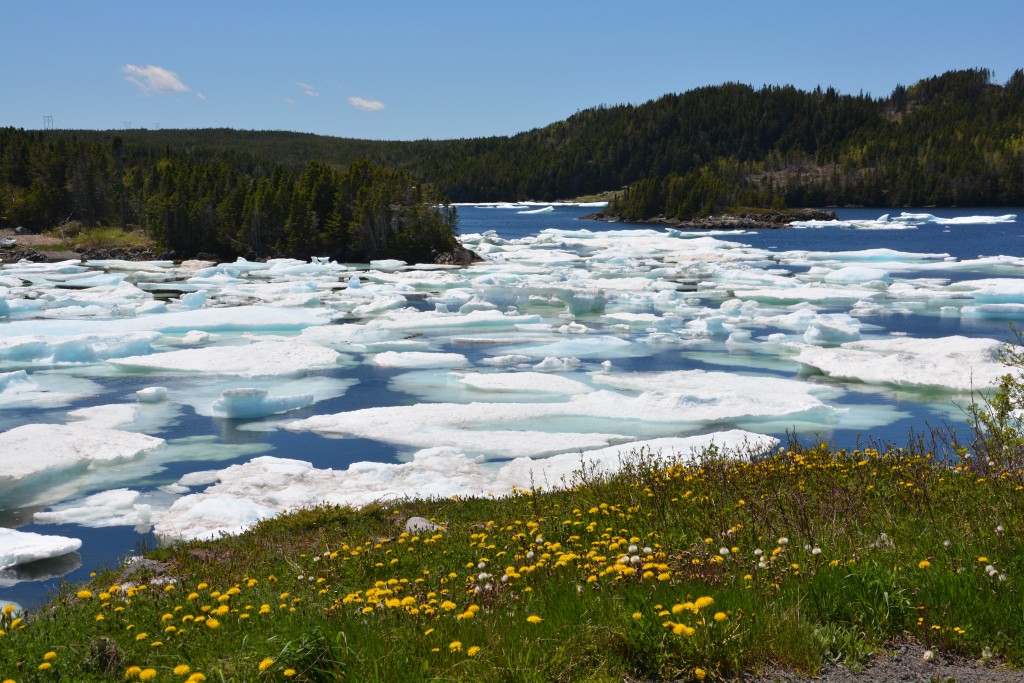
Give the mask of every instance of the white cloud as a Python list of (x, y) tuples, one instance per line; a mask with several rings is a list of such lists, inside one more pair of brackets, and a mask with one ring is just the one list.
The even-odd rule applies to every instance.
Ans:
[(351, 105), (356, 108), (366, 111), (377, 111), (385, 108), (385, 103), (375, 100), (370, 100), (360, 97), (353, 96), (348, 98)]
[(308, 96), (315, 97), (319, 97), (320, 93), (316, 90), (314, 86), (301, 82), (296, 82), (296, 85), (303, 89), (304, 93)]
[(284, 102), (288, 103), (288, 104), (292, 105), (296, 104), (296, 102), (290, 98), (288, 97), (283, 97)]
[(177, 93), (190, 92), (191, 89), (180, 80), (177, 74), (161, 67), (150, 65), (144, 67), (128, 64), (122, 67), (122, 72), (127, 74), (126, 79), (138, 87), (143, 93), (161, 95)]
[(197, 91), (196, 96), (199, 100), (205, 100), (207, 99), (205, 95), (202, 93)]

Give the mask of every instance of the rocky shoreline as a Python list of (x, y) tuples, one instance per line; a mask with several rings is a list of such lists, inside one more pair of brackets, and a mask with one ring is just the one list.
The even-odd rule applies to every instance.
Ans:
[(648, 219), (636, 221), (625, 221), (620, 217), (598, 213), (591, 214), (581, 217), (581, 220), (599, 220), (609, 222), (623, 222), (634, 224), (656, 225), (680, 229), (719, 230), (745, 230), (778, 229), (789, 227), (790, 223), (797, 221), (820, 220), (838, 220), (834, 211), (815, 209), (796, 209), (753, 213), (726, 214), (699, 219), (687, 220), (657, 216)]

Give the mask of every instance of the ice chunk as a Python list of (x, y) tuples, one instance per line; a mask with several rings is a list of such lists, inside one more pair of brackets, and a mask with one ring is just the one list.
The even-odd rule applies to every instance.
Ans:
[(313, 395), (309, 394), (286, 396), (273, 396), (266, 389), (258, 388), (236, 388), (224, 390), (219, 399), (213, 403), (212, 412), (214, 417), (235, 418), (253, 418), (282, 413), (311, 405), (314, 401)]
[(580, 359), (573, 357), (546, 357), (533, 366), (535, 370), (546, 372), (567, 372), (575, 370), (580, 364)]
[(68, 413), (68, 419), (83, 423), (87, 426), (100, 429), (115, 429), (135, 422), (140, 404), (112, 404), (106, 405), (94, 406), (75, 410)]
[(33, 521), (37, 524), (64, 524), (73, 523), (92, 528), (119, 526), (132, 526), (141, 531), (148, 531), (154, 511), (163, 511), (170, 507), (176, 497), (165, 493), (157, 492), (145, 494), (125, 488), (118, 488), (91, 495), (83, 498), (52, 506), (50, 510), (33, 514)]
[(547, 206), (540, 208), (535, 209), (521, 210), (517, 211), (517, 214), (529, 215), (532, 214), (542, 214), (551, 213), (555, 211), (554, 206)]
[(585, 393), (592, 391), (591, 387), (579, 381), (560, 376), (537, 372), (514, 372), (508, 373), (467, 374), (461, 377), (459, 383), (469, 388), (483, 392), (507, 392), (563, 394), (567, 395)]
[(100, 386), (86, 379), (55, 375), (35, 374), (31, 376), (24, 370), (0, 373), (0, 408), (52, 406), (60, 406), (81, 398), (94, 395), (102, 391)]
[(394, 271), (407, 266), (407, 262), (395, 259), (383, 259), (381, 260), (371, 260), (369, 264), (370, 268), (372, 269), (384, 271)]
[(381, 367), (404, 368), (455, 367), (466, 366), (470, 364), (468, 360), (464, 355), (456, 353), (443, 353), (410, 351), (404, 352), (386, 351), (373, 356), (373, 363)]
[(137, 400), (141, 403), (159, 403), (165, 401), (168, 393), (166, 387), (146, 387), (136, 392)]
[(859, 266), (847, 266), (831, 272), (825, 276), (824, 281), (831, 284), (864, 283), (876, 281), (888, 282), (891, 280), (888, 271), (882, 269)]
[(0, 510), (41, 502), (57, 502), (70, 491), (76, 490), (75, 479), (95, 469), (115, 467), (126, 462), (140, 458), (164, 445), (165, 441), (155, 437), (123, 431), (74, 425), (28, 424), (0, 433)]
[(37, 561), (61, 556), (77, 551), (82, 545), (81, 540), (67, 537), (44, 535), (31, 532), (24, 532), (0, 527), (0, 570)]
[(525, 346), (508, 349), (509, 353), (520, 355), (527, 355), (534, 358), (561, 357), (572, 357), (583, 359), (602, 358), (621, 358), (647, 355), (648, 350), (623, 338), (607, 335), (591, 337), (572, 338), (538, 346)]
[(535, 360), (533, 357), (520, 354), (507, 354), (483, 359), (480, 362), (487, 365), (498, 366), (504, 366), (517, 365)]
[(114, 358), (147, 354), (152, 352), (151, 343), (160, 336), (155, 333), (144, 332), (106, 335), (100, 334), (78, 335), (54, 338), (40, 335), (22, 336), (13, 336), (0, 339), (0, 360), (35, 365), (53, 365), (94, 363)]
[[(557, 487), (571, 481), (584, 464), (589, 471), (612, 471), (618, 468), (622, 458), (632, 450), (643, 448), (655, 455), (668, 456), (677, 454), (686, 459), (714, 444), (724, 457), (737, 457), (774, 447), (778, 440), (763, 435), (735, 430), (699, 436), (634, 442), (604, 450), (570, 451), (544, 459), (520, 458), (503, 465), (483, 463), (452, 448), (435, 447), (416, 452), (410, 462), (395, 464), (368, 462), (355, 463), (346, 470), (317, 469), (307, 462), (265, 456), (203, 476), (203, 482), (218, 482), (205, 491), (180, 498), (169, 510), (157, 516), (154, 531), (161, 540), (208, 538), (242, 531), (264, 518), (286, 511), (323, 503), (358, 506), (397, 498), (502, 495), (536, 485)], [(197, 477), (189, 477), (190, 486), (199, 482)]]
[(961, 391), (986, 389), (997, 385), (1006, 368), (999, 360), (999, 351), (1004, 345), (996, 340), (954, 336), (934, 339), (897, 338), (849, 342), (835, 348), (800, 346), (796, 360), (817, 369), (828, 376), (872, 384), (883, 384), (907, 387), (927, 387)]
[(195, 372), (253, 377), (277, 375), (296, 375), (311, 371), (331, 368), (349, 359), (334, 350), (312, 345), (282, 341), (262, 341), (243, 346), (219, 346), (179, 350), (145, 356), (138, 356), (115, 359), (111, 362), (119, 367), (182, 372)]

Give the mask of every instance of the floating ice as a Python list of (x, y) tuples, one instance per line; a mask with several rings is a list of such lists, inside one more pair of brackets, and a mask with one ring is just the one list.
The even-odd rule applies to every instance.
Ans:
[(75, 479), (93, 470), (115, 467), (128, 461), (140, 458), (164, 445), (164, 439), (131, 432), (74, 425), (28, 424), (0, 433), (0, 510), (42, 502), (55, 502), (61, 500), (70, 491), (76, 490)]
[(120, 488), (106, 491), (83, 498), (52, 506), (48, 511), (34, 513), (33, 520), (36, 524), (65, 524), (72, 523), (91, 528), (118, 526), (133, 526), (140, 530), (148, 531), (154, 511), (166, 510), (172, 503), (176, 496), (158, 492), (144, 494), (130, 489)]
[(555, 209), (553, 206), (547, 206), (541, 208), (525, 210), (520, 210), (516, 212), (519, 214), (525, 215), (534, 214), (540, 214), (553, 213)]
[(167, 391), (166, 387), (147, 387), (136, 392), (137, 400), (141, 403), (159, 403), (165, 401), (167, 397)]
[(582, 382), (561, 376), (538, 372), (514, 372), (508, 373), (467, 374), (463, 376), (458, 380), (460, 384), (475, 390), (483, 392), (507, 392), (560, 394), (569, 395), (591, 392), (592, 388)]
[(0, 569), (4, 569), (64, 555), (77, 551), (82, 545), (81, 540), (60, 536), (52, 536), (29, 532), (24, 532), (0, 527)]
[(314, 401), (314, 395), (308, 394), (285, 396), (273, 396), (266, 389), (258, 388), (236, 388), (224, 390), (219, 399), (213, 403), (212, 412), (214, 417), (235, 418), (251, 418), (283, 413), (311, 405)]
[(967, 392), (996, 386), (1006, 369), (999, 359), (999, 351), (1005, 344), (991, 339), (952, 336), (934, 339), (897, 338), (848, 342), (836, 348), (801, 346), (796, 360), (817, 369), (828, 376), (874, 384), (885, 384), (906, 387), (928, 387)]
[(49, 406), (54, 407), (65, 405), (72, 401), (100, 393), (103, 389), (98, 385), (86, 379), (36, 373), (30, 376), (25, 370), (0, 373), (0, 408), (37, 407)]
[(387, 351), (374, 356), (372, 361), (376, 366), (394, 368), (425, 368), (434, 367), (441, 368), (465, 366), (470, 364), (468, 360), (464, 355), (456, 353), (423, 352), (413, 351), (401, 352)]
[(197, 478), (189, 477), (188, 485), (204, 481), (218, 482), (203, 492), (179, 498), (167, 512), (157, 515), (154, 531), (161, 540), (209, 538), (242, 532), (260, 520), (286, 511), (324, 503), (359, 506), (396, 498), (501, 495), (536, 485), (561, 486), (586, 464), (588, 471), (607, 471), (619, 468), (622, 457), (639, 447), (666, 457), (676, 454), (688, 458), (714, 444), (725, 457), (760, 451), (778, 444), (774, 438), (743, 431), (729, 431), (700, 436), (635, 442), (609, 449), (580, 452), (575, 450), (543, 459), (520, 458), (501, 466), (481, 462), (451, 448), (431, 448), (416, 452), (410, 462), (398, 464), (366, 462), (352, 464), (347, 470), (317, 469), (307, 462), (265, 456)]
[(21, 336), (12, 336), (0, 339), (0, 360), (35, 365), (55, 365), (85, 363), (94, 363), (114, 358), (152, 353), (151, 343), (160, 336), (155, 333), (144, 332), (106, 335), (98, 334), (78, 335), (54, 339), (43, 335)]
[(284, 341), (262, 341), (243, 346), (218, 346), (179, 350), (145, 356), (136, 356), (116, 359), (109, 361), (121, 368), (204, 373), (253, 377), (277, 375), (296, 375), (311, 371), (328, 369), (348, 360), (345, 356), (325, 347)]

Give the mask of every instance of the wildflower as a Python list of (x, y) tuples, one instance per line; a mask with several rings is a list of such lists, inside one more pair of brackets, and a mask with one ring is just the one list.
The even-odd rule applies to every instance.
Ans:
[(536, 615), (531, 615), (527, 617), (527, 621), (532, 624), (540, 624), (543, 620), (542, 618)]
[(289, 668), (284, 670), (283, 675), (286, 677), (290, 678), (295, 676), (297, 672), (295, 669)]
[(643, 615), (639, 612), (635, 612), (631, 615), (634, 620), (641, 620)]
[(454, 641), (449, 644), (449, 650), (454, 653), (455, 652), (461, 652), (462, 648), (462, 643), (459, 641)]
[(140, 632), (142, 633), (137, 634), (135, 638), (136, 641), (140, 641), (144, 640), (148, 638), (148, 633), (144, 632)]
[(943, 546), (948, 549), (951, 545), (951, 542), (948, 540), (944, 540), (943, 542)]
[(268, 604), (262, 604), (259, 610), (259, 614), (266, 614), (272, 611)]
[(205, 675), (199, 672), (197, 672), (188, 677), (185, 683), (202, 683), (207, 680)]
[(981, 563), (987, 563), (989, 559), (985, 556), (979, 556), (978, 558), (978, 562)]
[(76, 596), (80, 599), (89, 599), (93, 597), (93, 592), (86, 590), (81, 590), (76, 593)]
[(822, 550), (818, 547), (814, 547), (811, 551), (812, 555), (816, 556), (821, 554)]
[(189, 665), (185, 664), (180, 664), (174, 667), (173, 672), (176, 675), (183, 676), (190, 673), (191, 669)]
[(474, 657), (482, 649), (478, 646), (471, 646), (466, 653), (468, 657)]
[(149, 681), (155, 679), (157, 675), (156, 669), (152, 668), (147, 668), (140, 671), (138, 676), (140, 680), (145, 681)]
[(142, 670), (140, 666), (129, 666), (126, 670), (124, 675), (125, 679), (129, 680), (138, 677)]
[(921, 560), (917, 566), (921, 569), (926, 569), (930, 567), (931, 566), (930, 562), (926, 559), (925, 560)]
[(719, 554), (722, 556), (726, 556), (730, 554), (730, 549), (724, 546), (719, 549)]
[(677, 635), (691, 636), (695, 633), (695, 629), (685, 624), (674, 624), (672, 628), (674, 634)]
[(694, 669), (694, 677), (699, 681), (703, 681), (706, 676), (706, 671), (703, 669), (698, 667)]
[(38, 666), (38, 670), (42, 670), (41, 671), (50, 669), (53, 666), (48, 662), (43, 662)]
[(50, 661), (56, 658), (57, 656), (56, 652), (52, 651), (47, 651), (49, 652), (45, 653), (43, 657), (44, 661)]
[(713, 605), (714, 599), (708, 596), (704, 596), (699, 598), (695, 601), (695, 605), (698, 610), (708, 606)]
[(713, 618), (717, 622), (721, 622), (727, 620), (727, 615), (723, 612), (720, 611), (715, 613)]
[(788, 538), (784, 537), (780, 537), (778, 540), (778, 545), (781, 546), (786, 546), (789, 542)]
[(205, 621), (206, 626), (211, 629), (215, 629), (220, 626), (220, 622), (215, 618), (210, 618)]
[(274, 663), (273, 659), (268, 657), (264, 659), (259, 663), (258, 668), (259, 671), (264, 671), (271, 667)]

